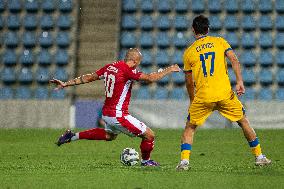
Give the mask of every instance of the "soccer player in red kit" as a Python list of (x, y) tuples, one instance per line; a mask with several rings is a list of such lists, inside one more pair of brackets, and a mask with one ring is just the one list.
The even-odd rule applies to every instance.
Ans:
[(141, 137), (142, 139), (140, 147), (142, 156), (141, 165), (144, 166), (158, 166), (158, 163), (150, 159), (150, 155), (154, 147), (154, 140), (155, 136), (153, 131), (142, 122), (130, 115), (128, 111), (129, 101), (130, 103), (132, 85), (135, 80), (150, 82), (154, 82), (173, 72), (179, 72), (180, 68), (176, 65), (170, 66), (161, 71), (148, 74), (143, 73), (138, 71), (136, 68), (140, 63), (142, 59), (142, 55), (139, 50), (135, 48), (131, 48), (127, 52), (124, 60), (118, 61), (107, 65), (92, 73), (80, 76), (72, 80), (65, 82), (55, 79), (49, 81), (52, 83), (58, 84), (56, 90), (71, 86), (92, 82), (100, 79), (104, 79), (105, 89), (105, 102), (103, 108), (103, 115), (102, 117), (106, 124), (105, 128), (95, 128), (77, 133), (73, 133), (71, 130), (67, 130), (64, 134), (59, 137), (57, 144), (59, 146), (62, 144), (81, 139), (110, 141), (115, 139), (117, 135), (121, 132), (129, 136)]

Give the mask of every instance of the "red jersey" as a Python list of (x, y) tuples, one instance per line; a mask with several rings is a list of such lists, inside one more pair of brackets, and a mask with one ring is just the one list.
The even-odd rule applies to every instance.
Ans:
[(129, 102), (130, 102), (132, 85), (134, 80), (138, 80), (141, 74), (137, 69), (129, 67), (124, 61), (120, 61), (109, 64), (96, 71), (96, 73), (100, 79), (104, 79), (105, 91), (105, 97), (106, 95), (105, 101), (102, 112), (104, 116), (115, 117), (121, 117), (129, 114), (128, 110)]

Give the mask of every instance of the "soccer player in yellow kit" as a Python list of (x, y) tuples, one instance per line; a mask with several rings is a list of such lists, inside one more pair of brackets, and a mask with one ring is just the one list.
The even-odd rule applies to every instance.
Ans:
[(183, 59), (184, 63), (184, 69), (186, 81), (186, 85), (190, 100), (190, 106), (186, 126), (181, 138), (181, 160), (176, 169), (179, 170), (188, 170), (192, 144), (193, 144), (193, 137), (197, 127), (203, 124), (208, 117), (214, 110), (218, 110), (222, 115), (232, 121), (236, 121), (242, 129), (244, 134), (255, 157), (255, 165), (267, 165), (272, 162), (262, 154), (261, 148), (255, 132), (250, 126), (242, 104), (238, 99), (231, 87), (227, 69), (226, 57), (230, 60), (237, 79), (236, 90), (237, 95), (239, 96), (245, 93), (245, 89), (241, 73), (240, 64), (234, 52), (226, 40), (220, 37), (207, 36), (209, 29), (209, 20), (205, 16), (201, 15), (194, 18), (192, 25), (192, 29), (196, 40), (192, 45), (185, 50)]

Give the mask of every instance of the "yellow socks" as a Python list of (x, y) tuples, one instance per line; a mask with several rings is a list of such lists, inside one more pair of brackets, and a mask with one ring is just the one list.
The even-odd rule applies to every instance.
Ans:
[(254, 156), (257, 157), (261, 155), (262, 155), (262, 153), (261, 148), (257, 137), (255, 140), (248, 142), (250, 147), (251, 147), (251, 150)]
[(191, 152), (191, 144), (185, 143), (183, 144), (181, 144), (181, 160), (184, 160), (189, 161)]

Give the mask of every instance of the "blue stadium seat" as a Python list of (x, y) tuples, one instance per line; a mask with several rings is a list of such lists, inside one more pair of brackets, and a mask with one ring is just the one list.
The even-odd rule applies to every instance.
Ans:
[(21, 0), (8, 0), (7, 3), (9, 11), (15, 13), (20, 12), (22, 7)]
[(162, 87), (157, 87), (155, 91), (154, 90), (153, 98), (159, 100), (164, 100), (168, 98), (168, 94), (169, 92), (166, 88)]
[(256, 26), (256, 22), (254, 17), (252, 16), (245, 15), (244, 17), (243, 15), (242, 22), (242, 26), (243, 30), (249, 31), (254, 30), (255, 30)]
[(6, 1), (4, 0), (0, 0), (0, 13), (2, 13), (5, 9), (6, 5)]
[(23, 25), (26, 30), (35, 30), (37, 28), (38, 20), (37, 22), (37, 17), (33, 14), (30, 14), (26, 15), (23, 19)]
[(31, 12), (33, 13), (38, 11), (39, 9), (39, 4), (38, 0), (25, 0), (25, 5), (24, 5), (27, 12)]
[(171, 11), (172, 9), (172, 5), (170, 0), (158, 0), (157, 5), (157, 10), (162, 13), (167, 13)]
[(180, 87), (176, 87), (172, 89), (169, 94), (169, 98), (171, 99), (180, 100), (184, 100), (186, 97), (186, 93), (184, 89), (185, 88)]
[(0, 90), (0, 98), (1, 100), (5, 100), (12, 99), (14, 95), (14, 92), (12, 88), (10, 87), (1, 87)]
[(264, 15), (259, 17), (258, 25), (261, 30), (272, 30), (273, 26), (273, 23), (271, 17), (267, 15)]
[(167, 51), (165, 50), (161, 50), (157, 52), (156, 57), (156, 64), (160, 67), (164, 67), (169, 65), (170, 63), (170, 57)]
[(57, 67), (54, 73), (54, 78), (58, 79), (62, 81), (67, 81), (68, 79), (68, 74), (66, 70), (64, 70), (66, 69), (62, 67), (58, 67), (58, 69)]
[(34, 92), (34, 97), (37, 99), (41, 100), (48, 99), (49, 95), (49, 92), (47, 87), (39, 86), (41, 87), (37, 87)]
[(136, 37), (134, 33), (127, 32), (123, 32), (121, 36), (120, 42), (122, 47), (128, 48), (133, 47), (137, 46), (136, 45), (136, 41), (137, 41)]
[(259, 91), (258, 96), (258, 100), (268, 101), (273, 99), (273, 91), (269, 88), (263, 88)]
[(159, 16), (156, 21), (156, 25), (158, 29), (162, 30), (166, 30), (170, 29), (171, 25), (171, 21), (169, 17), (165, 15), (161, 15), (163, 16)]
[(208, 6), (209, 12), (214, 13), (220, 13), (222, 10), (222, 4), (220, 0), (208, 0)]
[(246, 67), (251, 67), (255, 66), (257, 61), (256, 54), (254, 52), (250, 51), (245, 51), (241, 54), (240, 59), (241, 64), (245, 66)]
[[(128, 50), (125, 49), (121, 49), (119, 53), (118, 54), (118, 59), (120, 60), (124, 59), (125, 55), (126, 55), (126, 51)], [(143, 52), (142, 55), (143, 57)]]
[(141, 29), (146, 31), (151, 30), (152, 30), (154, 26), (154, 22), (152, 16), (146, 15), (142, 16), (141, 15), (140, 22), (140, 27)]
[(51, 98), (58, 100), (61, 100), (65, 98), (66, 96), (67, 95), (65, 90), (56, 90), (58, 91), (52, 90), (51, 93)]
[(69, 46), (71, 42), (70, 35), (69, 37), (69, 32), (58, 32), (56, 38), (56, 42), (58, 47), (62, 48), (66, 48), (69, 47)]
[(168, 75), (166, 76), (161, 79), (157, 81), (157, 84), (160, 86), (164, 86), (169, 84), (170, 80), (169, 76)]
[(277, 82), (279, 86), (284, 86), (284, 69), (279, 69), (277, 73), (276, 74), (276, 82)]
[(124, 15), (123, 17), (122, 15), (121, 25), (124, 30), (133, 30), (137, 28), (137, 20), (135, 16), (131, 15)]
[(269, 51), (261, 51), (258, 59), (259, 60), (259, 64), (263, 67), (267, 67), (272, 66), (274, 61), (273, 60), (273, 56), (271, 52)]
[(16, 88), (16, 94), (15, 98), (18, 99), (31, 99), (32, 97), (32, 91), (29, 87), (23, 86), (19, 86), (21, 87)]
[(184, 85), (185, 83), (185, 77), (183, 72), (175, 72), (177, 73), (173, 73), (172, 76), (172, 80), (174, 84), (180, 86), (180, 85)]
[(278, 88), (275, 94), (276, 101), (277, 100), (282, 100), (283, 102), (284, 98), (284, 88)]
[(189, 22), (186, 16), (178, 15), (176, 15), (174, 19), (174, 26), (176, 30), (180, 31), (187, 30), (189, 25)]
[(38, 55), (38, 63), (42, 66), (50, 65), (52, 62), (52, 57), (48, 50), (43, 49), (43, 50), (40, 51)]
[(20, 18), (17, 14), (10, 14), (7, 18), (6, 24), (7, 24), (8, 29), (13, 30), (17, 30), (19, 29), (21, 25)]
[(278, 13), (284, 13), (284, 1), (282, 0), (276, 0), (275, 3), (275, 8)]
[(172, 58), (172, 63), (174, 64), (178, 64), (179, 66), (183, 66), (183, 55), (184, 51), (182, 50), (177, 50), (173, 53)]
[(284, 47), (284, 33), (277, 33), (275, 39), (275, 44), (277, 48), (283, 49)]
[(275, 57), (276, 58), (276, 62), (277, 66), (282, 67), (284, 67), (284, 51), (278, 51)]
[(171, 40), (171, 39), (168, 33), (166, 32), (159, 32), (158, 34), (157, 32), (156, 40), (157, 46), (160, 48), (168, 48), (170, 46)]
[(235, 16), (230, 15), (226, 16), (226, 17), (224, 21), (224, 25), (226, 29), (232, 31), (230, 30), (235, 30), (239, 29), (239, 21), (237, 17)]
[(35, 33), (31, 32), (24, 32), (22, 38), (22, 42), (25, 48), (32, 48), (36, 46), (36, 37)]
[(219, 16), (215, 15), (213, 15), (209, 17), (210, 25), (210, 30), (217, 31), (217, 30), (221, 30), (223, 26), (223, 25), (222, 21), (221, 21)]
[(5, 67), (2, 69), (1, 76), (2, 78), (0, 79), (4, 82), (3, 83), (7, 84), (11, 84), (16, 82), (16, 76), (15, 69), (12, 67)]
[(140, 4), (142, 12), (146, 13), (150, 13), (154, 11), (154, 4), (152, 3), (155, 3), (151, 0), (145, 0), (141, 1), (141, 6)]
[(277, 16), (276, 18), (275, 25), (276, 29), (280, 31), (283, 31), (284, 29), (284, 16)]
[(68, 15), (64, 15), (62, 14), (58, 17), (57, 22), (57, 27), (61, 29), (62, 30), (66, 30), (70, 29), (72, 25), (72, 21), (70, 16)]
[(36, 72), (35, 75), (35, 79), (38, 83), (43, 84), (44, 84), (48, 83), (51, 78), (50, 77), (50, 73), (48, 69), (48, 68), (43, 67), (39, 67)]
[(272, 12), (273, 8), (273, 2), (271, 1), (263, 0), (259, 0), (258, 4), (258, 8), (261, 13), (268, 13)]
[(201, 13), (205, 11), (205, 4), (204, 0), (200, 0), (196, 1), (192, 1), (191, 8), (194, 13)]
[(152, 34), (149, 32), (145, 33), (147, 32), (142, 32), (140, 36), (140, 46), (144, 48), (149, 48), (153, 47), (154, 43), (154, 40)]
[(248, 49), (252, 48), (256, 46), (256, 41), (255, 37), (253, 33), (243, 33), (241, 41), (242, 45), (243, 48)]
[(146, 74), (152, 73), (152, 67), (148, 67), (150, 66), (146, 67), (142, 67), (140, 71), (144, 73), (148, 73)]
[(44, 12), (49, 13), (54, 11), (56, 6), (56, 4), (54, 0), (42, 0), (41, 5), (42, 8)]
[(4, 28), (5, 24), (5, 22), (2, 16), (0, 14), (0, 30), (2, 30)]
[(256, 11), (256, 7), (255, 2), (254, 0), (242, 0), (241, 4), (241, 8), (244, 13), (252, 13), (252, 12)]
[(43, 30), (48, 30), (53, 29), (54, 25), (54, 22), (53, 17), (49, 14), (45, 14), (47, 15), (43, 15), (40, 20), (40, 25)]
[(256, 100), (256, 91), (251, 87), (246, 87), (246, 91), (244, 95), (243, 94), (243, 98), (245, 101), (249, 101)]
[(178, 13), (186, 13), (189, 9), (189, 1), (187, 0), (175, 0), (174, 7), (175, 7), (175, 11)]
[(239, 11), (239, 2), (235, 0), (225, 0), (224, 4), (225, 6), (225, 10), (229, 13), (235, 13)]
[(232, 85), (236, 84), (236, 77), (234, 72), (232, 68), (228, 68), (228, 75), (230, 79), (230, 81)]
[(44, 48), (48, 48), (52, 46), (53, 44), (53, 38), (51, 33), (46, 31), (43, 31), (41, 34), (40, 32), (39, 39), (38, 38), (40, 46)]
[(259, 43), (260, 47), (265, 49), (268, 48), (272, 48), (273, 46), (273, 40), (272, 36), (270, 32), (265, 32), (260, 33), (259, 39)]
[(34, 56), (32, 52), (33, 51), (31, 51), (27, 49), (26, 49), (23, 51), (22, 52), (19, 59), (21, 64), (25, 66), (30, 66), (34, 64), (35, 60), (34, 61)]
[(227, 32), (225, 35), (225, 39), (228, 41), (232, 48), (238, 48), (239, 46), (239, 38), (237, 33), (235, 32)]
[(153, 56), (150, 50), (142, 50), (141, 53), (142, 53), (142, 57), (143, 57), (141, 62), (141, 66), (144, 67), (152, 66), (153, 64)]
[(273, 83), (273, 75), (271, 71), (272, 70), (266, 69), (262, 69), (259, 73), (258, 75), (260, 76), (258, 77), (261, 84), (261, 85), (265, 86), (270, 85)]
[(242, 73), (244, 82), (246, 86), (247, 85), (250, 86), (256, 83), (256, 75), (252, 69), (244, 69)]
[(183, 33), (179, 32), (173, 37), (173, 43), (175, 47), (180, 49), (183, 48), (187, 47), (187, 46), (189, 43), (189, 39), (187, 39), (185, 35)]
[(122, 3), (122, 10), (125, 12), (131, 13), (136, 12), (138, 8), (138, 4), (137, 0), (123, 0)]
[(27, 67), (22, 67), (19, 72), (18, 75), (18, 81), (22, 84), (31, 84), (33, 80), (33, 73), (31, 69)]
[(64, 13), (68, 13), (72, 11), (73, 7), (73, 0), (59, 0), (59, 2), (58, 7), (60, 11)]
[(17, 61), (17, 56), (14, 50), (8, 49), (6, 49), (6, 52), (5, 50), (2, 56), (3, 63), (7, 66), (11, 66), (16, 65)]
[(150, 87), (146, 87), (142, 86), (138, 89), (136, 96), (137, 99), (151, 99), (151, 92), (149, 88)]
[(60, 66), (62, 66), (67, 65), (69, 61), (69, 57), (67, 51), (63, 49), (58, 49), (55, 54), (54, 57), (55, 63)]

